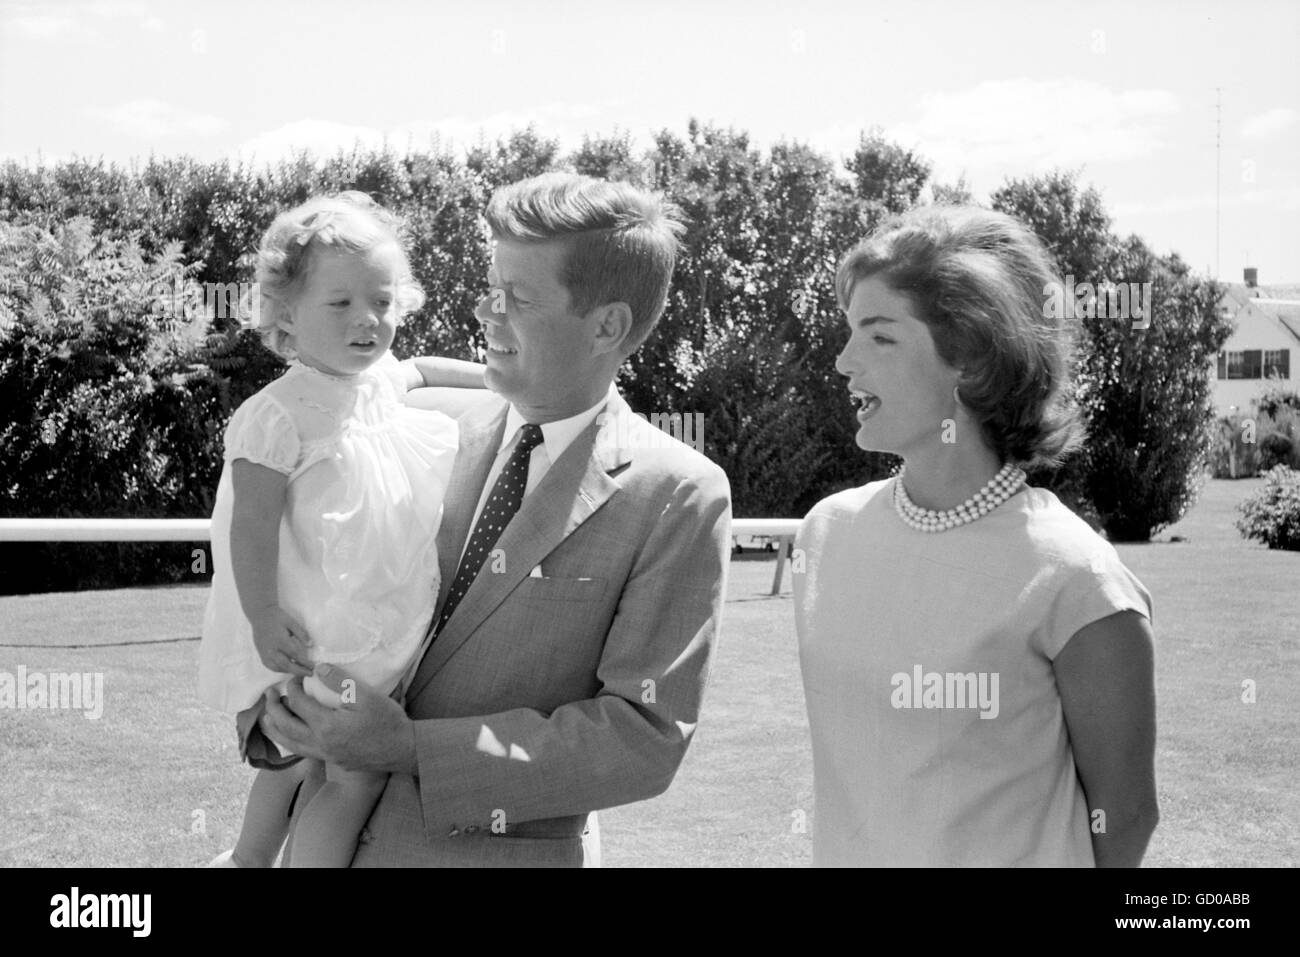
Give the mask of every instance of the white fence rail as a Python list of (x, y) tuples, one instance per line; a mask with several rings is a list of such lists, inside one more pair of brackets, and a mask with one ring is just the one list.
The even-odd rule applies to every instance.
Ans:
[[(18, 519), (0, 519), (0, 542), (42, 541), (53, 542), (81, 542), (210, 541), (210, 519), (58, 519), (22, 518)], [(788, 552), (800, 524), (800, 519), (734, 519), (732, 525), (732, 537), (755, 537), (777, 541), (777, 560), (771, 594), (776, 595), (780, 593)]]
[(0, 519), (0, 541), (81, 541), (210, 541), (210, 519), (30, 519)]

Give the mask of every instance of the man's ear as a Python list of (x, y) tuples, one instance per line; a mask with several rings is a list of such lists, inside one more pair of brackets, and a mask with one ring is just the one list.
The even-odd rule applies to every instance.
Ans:
[(633, 321), (630, 306), (621, 300), (597, 307), (595, 319), (595, 333), (592, 347), (593, 355), (601, 355), (620, 351), (631, 335)]

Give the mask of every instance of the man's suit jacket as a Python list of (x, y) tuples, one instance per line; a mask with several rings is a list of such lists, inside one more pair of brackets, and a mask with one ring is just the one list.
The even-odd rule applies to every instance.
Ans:
[[(501, 535), (494, 551), (408, 682), (406, 704), (416, 728), (419, 775), (393, 774), (363, 833), (353, 866), (472, 865), (582, 865), (588, 812), (657, 796), (671, 783), (698, 721), (711, 653), (722, 613), (729, 549), (731, 513), (729, 482), (721, 468), (632, 413), (621, 397), (612, 396), (604, 411), (556, 460)], [(437, 620), (455, 572), (485, 480), (503, 437), (507, 405), (495, 396), (460, 417), (461, 442), (438, 536), (441, 572)]]

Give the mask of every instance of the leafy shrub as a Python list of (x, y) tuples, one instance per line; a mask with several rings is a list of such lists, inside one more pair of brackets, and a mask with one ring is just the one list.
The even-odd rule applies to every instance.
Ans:
[(1260, 451), (1257, 426), (1251, 424), (1247, 417), (1237, 414), (1216, 419), (1210, 456), (1210, 466), (1213, 477), (1221, 479), (1232, 479), (1255, 476), (1259, 471)]
[(1244, 537), (1261, 542), (1271, 549), (1300, 550), (1300, 472), (1280, 465), (1268, 471), (1266, 484), (1237, 507), (1241, 515), (1235, 525)]
[[(0, 223), (0, 483), (0, 515), (30, 517), (191, 517), (208, 511), (220, 461), (215, 448), (226, 415), (212, 371), (193, 363), (206, 323), (160, 311), (156, 291), (186, 275), (176, 243), (159, 256), (146, 257), (135, 240), (94, 234), (89, 218), (76, 217), (50, 230), (38, 225), (13, 226)], [(4, 589), (9, 592), (178, 578), (189, 575), (189, 551), (175, 546), (14, 544), (3, 547)]]
[(1300, 416), (1300, 392), (1291, 391), (1278, 384), (1275, 378), (1261, 395), (1252, 402), (1259, 412), (1272, 418), (1278, 418), (1280, 412), (1285, 409), (1289, 409)]
[(1300, 411), (1288, 401), (1296, 394), (1277, 390), (1275, 395), (1266, 394), (1255, 402), (1254, 414), (1246, 416), (1240, 414), (1217, 419), (1210, 459), (1212, 474), (1217, 478), (1252, 477), (1277, 465), (1300, 469)]
[(1295, 458), (1295, 450), (1294, 443), (1290, 436), (1280, 432), (1271, 432), (1260, 441), (1260, 460), (1261, 468), (1267, 470), (1279, 465), (1289, 466)]
[(1300, 469), (1300, 409), (1285, 402), (1268, 402), (1267, 398), (1259, 403), (1260, 469), (1269, 470), (1277, 465), (1285, 465), (1292, 468)]

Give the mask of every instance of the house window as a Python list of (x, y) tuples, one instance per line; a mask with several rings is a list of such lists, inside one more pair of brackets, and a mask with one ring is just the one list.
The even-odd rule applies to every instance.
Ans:
[(1263, 353), (1260, 349), (1226, 352), (1226, 379), (1262, 379), (1262, 363)]
[(1289, 348), (1279, 350), (1265, 350), (1263, 356), (1263, 374), (1266, 379), (1275, 375), (1284, 379), (1290, 379), (1289, 356)]

